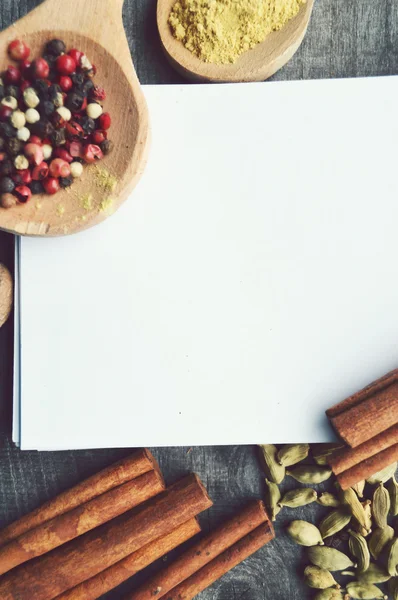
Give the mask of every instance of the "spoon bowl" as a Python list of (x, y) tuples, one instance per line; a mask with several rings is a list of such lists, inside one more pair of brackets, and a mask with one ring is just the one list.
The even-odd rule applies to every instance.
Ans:
[[(70, 234), (97, 224), (113, 213), (129, 195), (143, 171), (146, 161), (149, 143), (149, 131), (147, 107), (133, 66), (122, 22), (122, 10), (123, 0), (47, 0), (35, 10), (0, 34), (1, 47), (6, 49), (12, 39), (23, 39), (31, 49), (31, 57), (39, 57), (46, 42), (54, 38), (62, 39), (68, 48), (79, 48), (98, 69), (94, 82), (105, 88), (107, 95), (104, 105), (104, 110), (110, 112), (113, 123), (108, 135), (114, 144), (112, 152), (95, 165), (85, 165), (82, 177), (74, 181), (71, 187), (60, 191), (54, 195), (33, 195), (27, 204), (19, 204), (9, 209), (0, 208), (0, 229), (23, 235), (52, 236)], [(4, 51), (0, 59), (0, 69), (4, 70), (10, 61)]]
[(290, 60), (301, 44), (305, 35), (308, 26), (315, 0), (307, 0), (306, 4), (302, 6), (298, 14), (292, 19), (279, 31), (273, 32), (267, 36), (265, 40), (254, 48), (242, 54), (234, 64), (221, 65), (210, 63), (205, 63), (192, 53), (179, 41), (174, 37), (168, 23), (168, 19), (172, 8), (176, 0), (158, 0), (157, 9), (157, 22), (163, 48), (170, 62), (178, 72), (191, 81), (202, 82), (240, 82), (263, 81), (270, 77)]

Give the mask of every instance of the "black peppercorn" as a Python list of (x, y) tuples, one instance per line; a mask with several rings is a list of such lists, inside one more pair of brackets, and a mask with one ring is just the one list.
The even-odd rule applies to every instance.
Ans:
[(13, 170), (13, 165), (11, 161), (7, 159), (1, 162), (0, 163), (0, 176), (7, 176), (11, 174)]
[(73, 177), (71, 176), (67, 176), (69, 177), (60, 177), (59, 182), (61, 187), (65, 188), (70, 186), (73, 182)]
[(0, 193), (12, 193), (15, 187), (14, 181), (10, 178), (10, 177), (6, 176), (1, 179), (0, 180)]
[(71, 74), (70, 77), (75, 87), (80, 88), (84, 83), (85, 79), (84, 74), (75, 72), (77, 73), (75, 73)]
[(47, 84), (44, 80), (39, 79), (35, 81), (34, 87), (36, 91), (36, 92), (41, 100), (46, 100), (48, 97), (49, 90), (49, 86)]
[(19, 139), (15, 138), (8, 138), (6, 142), (6, 146), (8, 154), (12, 156), (16, 156), (22, 152), (23, 144)]
[(43, 55), (44, 61), (45, 59), (50, 68), (50, 70), (54, 68), (57, 58), (58, 57), (47, 53)]
[(57, 99), (57, 95), (60, 93), (62, 93), (61, 87), (57, 84), (53, 84), (48, 87), (48, 99), (53, 102)]
[(41, 119), (32, 126), (32, 130), (34, 134), (43, 139), (46, 138), (50, 137), (54, 129), (54, 128), (51, 122), (45, 119)]
[(29, 186), (32, 193), (33, 194), (40, 194), (44, 193), (44, 189), (41, 182), (39, 181), (32, 181)]
[(66, 49), (65, 43), (62, 40), (58, 39), (52, 39), (47, 43), (45, 47), (46, 53), (47, 53), (56, 57), (57, 57), (63, 53), (65, 53)]
[(54, 113), (55, 109), (54, 103), (48, 100), (43, 100), (39, 105), (38, 107), (41, 115), (47, 117), (51, 116)]
[(6, 122), (1, 122), (0, 125), (0, 135), (4, 136), (6, 138), (11, 138), (16, 136), (17, 132), (17, 131), (10, 123)]
[(5, 146), (5, 142), (4, 138), (1, 138), (0, 136), (0, 151), (2, 151), (3, 150)]
[(112, 151), (113, 147), (113, 143), (111, 140), (105, 139), (100, 145), (100, 147), (104, 155), (106, 155), (110, 153)]
[(4, 98), (5, 94), (5, 88), (3, 84), (1, 82), (0, 85), (0, 100)]
[(86, 79), (80, 89), (81, 91), (85, 96), (90, 95), (94, 88), (94, 84), (92, 80), (90, 79)]
[(63, 145), (66, 141), (65, 129), (63, 128), (61, 129), (55, 130), (51, 135), (50, 137), (53, 144), (58, 147), (59, 146)]
[(86, 134), (91, 135), (89, 134), (93, 133), (96, 127), (95, 121), (91, 118), (87, 116), (81, 117), (80, 124)]
[(76, 112), (80, 111), (84, 101), (84, 96), (82, 93), (78, 92), (71, 92), (67, 97), (65, 101), (65, 106), (72, 112)]
[(5, 95), (13, 97), (17, 99), (20, 97), (20, 90), (17, 86), (9, 85), (5, 87)]

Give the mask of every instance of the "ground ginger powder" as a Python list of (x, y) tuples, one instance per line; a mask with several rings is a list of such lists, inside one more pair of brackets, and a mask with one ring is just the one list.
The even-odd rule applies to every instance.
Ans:
[(251, 49), (264, 40), (269, 33), (280, 29), (297, 14), (306, 0), (179, 0), (174, 4), (169, 17), (169, 23), (174, 37), (183, 43), (187, 49), (200, 58), (203, 62), (219, 64), (235, 63), (241, 54)]

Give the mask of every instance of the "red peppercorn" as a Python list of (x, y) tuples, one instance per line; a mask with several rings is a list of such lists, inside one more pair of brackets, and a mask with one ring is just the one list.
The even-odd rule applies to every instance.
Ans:
[(92, 144), (88, 144), (88, 145), (84, 147), (83, 153), (83, 157), (86, 163), (93, 163), (103, 158), (103, 154), (102, 151), (99, 146)]
[(43, 162), (39, 165), (35, 166), (33, 170), (32, 171), (32, 179), (36, 181), (41, 181), (47, 177), (49, 172), (49, 167), (47, 163)]
[(65, 126), (68, 139), (79, 139), (83, 137), (84, 135), (84, 131), (82, 127), (75, 121), (68, 121)]
[(20, 82), (21, 78), (21, 74), (20, 70), (15, 67), (11, 65), (9, 65), (4, 75), (4, 78), (7, 84), (14, 85)]
[(106, 98), (106, 93), (104, 89), (102, 87), (95, 85), (92, 92), (92, 97), (97, 101), (104, 101)]
[(92, 142), (95, 144), (100, 145), (106, 138), (107, 140), (107, 132), (103, 130), (96, 130), (98, 131), (94, 131), (91, 137), (92, 137)]
[(46, 60), (42, 58), (38, 58), (32, 62), (31, 69), (32, 76), (37, 79), (45, 79), (49, 76), (50, 69), (49, 65)]
[(77, 66), (81, 65), (80, 64), (81, 57), (83, 56), (83, 52), (80, 51), (76, 49), (71, 49), (68, 54), (73, 58)]
[(42, 141), (39, 137), (35, 135), (31, 135), (29, 139), (29, 143), (34, 144), (41, 146), (42, 145)]
[(62, 148), (56, 148), (54, 151), (54, 157), (57, 158), (61, 159), (69, 163), (73, 162), (73, 158), (69, 152), (66, 149)]
[(30, 61), (26, 60), (22, 60), (19, 66), (22, 73), (25, 74), (30, 70), (31, 66), (32, 63)]
[(28, 186), (21, 185), (17, 187), (16, 187), (13, 193), (17, 198), (17, 200), (21, 203), (26, 203), (31, 197), (31, 191)]
[(32, 177), (31, 173), (29, 169), (26, 169), (22, 170), (17, 170), (17, 174), (19, 175), (20, 179), (21, 182), (26, 185), (31, 183), (32, 179)]
[(59, 180), (53, 177), (47, 177), (47, 178), (43, 180), (42, 184), (47, 194), (55, 194), (59, 191), (60, 187), (60, 185)]
[(26, 88), (27, 88), (31, 86), (31, 82), (27, 81), (28, 80), (23, 80), (20, 85), (20, 89), (22, 93)]
[(71, 74), (76, 70), (77, 66), (75, 59), (71, 56), (67, 54), (59, 56), (56, 62), (56, 68), (59, 73), (63, 75), (67, 75)]
[(74, 141), (73, 141), (69, 143), (69, 152), (72, 157), (77, 158), (82, 158), (83, 156), (83, 146), (80, 142)]
[(1, 105), (0, 108), (0, 121), (7, 121), (13, 112), (13, 108), (12, 110), (10, 107), (3, 105)]
[(61, 88), (63, 92), (67, 92), (70, 91), (73, 86), (73, 84), (72, 80), (69, 76), (65, 75), (61, 75), (63, 76), (60, 76), (58, 81)]
[(29, 48), (24, 41), (18, 40), (13, 40), (8, 47), (8, 51), (10, 58), (16, 61), (25, 60), (27, 59), (30, 53), (30, 49)]
[(111, 118), (109, 113), (108, 112), (104, 112), (99, 118), (99, 121), (98, 119), (100, 129), (107, 130), (111, 127)]
[(52, 160), (50, 164), (49, 171), (51, 176), (56, 178), (61, 177), (68, 177), (70, 174), (70, 167), (68, 163), (64, 160), (60, 158), (55, 158), (57, 159)]
[(87, 107), (88, 103), (87, 97), (84, 98), (80, 111), (85, 111)]
[(37, 165), (41, 164), (43, 162), (44, 158), (42, 147), (37, 144), (32, 143), (30, 139), (29, 142), (25, 145), (24, 150), (25, 155), (29, 160), (32, 164)]

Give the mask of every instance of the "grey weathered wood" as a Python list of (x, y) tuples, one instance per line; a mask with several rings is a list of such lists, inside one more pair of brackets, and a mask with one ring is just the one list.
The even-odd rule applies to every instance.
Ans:
[[(278, 80), (398, 74), (398, 0), (317, 0), (312, 21), (306, 38), (299, 52), (285, 68), (273, 77)], [(12, 447), (9, 436), (12, 380), (12, 322), (9, 321), (0, 333), (0, 526), (9, 522), (38, 505), (43, 501), (127, 453), (128, 450), (106, 450), (53, 453), (21, 452)], [(209, 448), (168, 448), (155, 451), (167, 480), (171, 481), (193, 469), (203, 478), (216, 505), (202, 519), (204, 528), (213, 525), (242, 505), (251, 497), (260, 497), (263, 492), (263, 479), (252, 447), (213, 447)], [(277, 531), (280, 535), (276, 540), (200, 596), (201, 600), (301, 600), (312, 596), (301, 585), (298, 571), (303, 563), (302, 552), (283, 535), (284, 524), (292, 517), (293, 512), (287, 509), (278, 521)], [(125, 0), (124, 21), (138, 75), (143, 83), (174, 83), (182, 80), (168, 64), (162, 53), (156, 30), (155, 0)], [(0, 28), (4, 28), (40, 3), (38, 0), (0, 0)], [(13, 239), (5, 234), (0, 234), (0, 260), (13, 269)], [(314, 508), (294, 512), (295, 518), (314, 518)], [(110, 599), (121, 598), (123, 591), (132, 587), (132, 581), (106, 597)], [(294, 487), (291, 481), (286, 486)]]

